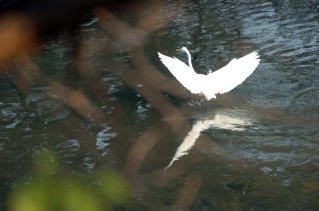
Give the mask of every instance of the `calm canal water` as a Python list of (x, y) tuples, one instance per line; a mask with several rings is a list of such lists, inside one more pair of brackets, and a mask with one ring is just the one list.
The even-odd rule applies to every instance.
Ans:
[[(20, 179), (32, 176), (31, 164), (35, 153), (40, 150), (56, 152), (60, 158), (60, 165), (70, 173), (84, 177), (100, 170), (111, 169), (124, 175), (133, 190), (134, 205), (120, 206), (118, 210), (310, 210), (319, 210), (319, 5), (319, 1), (301, 0), (254, 0), (248, 1), (200, 0), (180, 2), (168, 1), (161, 8), (168, 18), (161, 27), (149, 33), (141, 49), (142, 55), (119, 42), (99, 27), (99, 21), (83, 26), (82, 31), (94, 45), (94, 55), (88, 58), (90, 66), (107, 89), (98, 97), (91, 92), (94, 87), (86, 75), (78, 77), (72, 74), (74, 58), (70, 41), (62, 36), (46, 43), (39, 54), (31, 58), (46, 77), (79, 91), (88, 98), (106, 118), (98, 121), (92, 121), (80, 112), (66, 99), (61, 100), (52, 93), (53, 85), (38, 79), (28, 95), (23, 95), (14, 82), (8, 78), (1, 78), (0, 85), (0, 192), (2, 208), (6, 205), (6, 200)], [(171, 79), (172, 83), (178, 84), (159, 61), (156, 55), (157, 51), (185, 60), (187, 56), (174, 50), (185, 45), (193, 55), (193, 65), (198, 72), (205, 73), (223, 66), (234, 57), (239, 57), (257, 49), (261, 57), (261, 63), (253, 74), (241, 85), (234, 90), (209, 102), (176, 96), (168, 90), (159, 91), (164, 84), (157, 84), (146, 76), (143, 80), (150, 84), (127, 79), (128, 71), (143, 72), (152, 69)], [(190, 133), (199, 135), (182, 146), (183, 153), (178, 156), (178, 148)], [(99, 43), (107, 43), (108, 49)]]

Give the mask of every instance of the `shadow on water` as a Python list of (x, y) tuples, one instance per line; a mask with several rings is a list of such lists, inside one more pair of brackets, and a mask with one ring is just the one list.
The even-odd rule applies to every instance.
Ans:
[[(4, 46), (8, 54), (0, 53), (1, 76), (0, 91), (0, 184), (1, 207), (11, 210), (53, 209), (74, 210), (247, 210), (319, 210), (318, 195), (319, 191), (318, 172), (319, 151), (319, 59), (319, 2), (314, 1), (270, 0), (232, 1), (196, 1), (170, 2), (155, 1), (133, 6), (128, 13), (115, 13), (102, 7), (95, 8), (93, 18), (80, 26), (76, 54), (68, 35), (62, 34), (43, 43), (34, 50), (36, 41), (29, 21), (16, 16), (8, 22), (8, 18), (0, 19), (0, 23), (5, 23), (6, 30), (0, 27), (0, 43), (9, 38), (15, 42), (14, 34), (28, 31), (27, 41), (30, 45), (17, 42), (16, 47)], [(181, 46), (187, 46), (194, 58), (193, 63), (197, 71), (203, 73), (220, 68), (233, 58), (258, 50), (261, 57), (261, 63), (255, 72), (241, 85), (229, 93), (218, 96), (214, 101), (204, 102), (202, 97), (191, 95), (171, 76), (156, 56), (158, 51), (186, 60), (186, 56), (174, 51)], [(41, 164), (38, 152), (47, 152), (50, 159), (60, 161)], [(38, 162), (44, 167), (40, 172), (33, 166)], [(88, 199), (88, 206), (78, 207)], [(52, 151), (56, 158), (50, 158)]]

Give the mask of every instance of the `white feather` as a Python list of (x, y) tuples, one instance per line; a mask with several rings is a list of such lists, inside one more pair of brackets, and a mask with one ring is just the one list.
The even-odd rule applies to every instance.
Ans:
[(187, 89), (194, 94), (203, 94), (207, 100), (214, 98), (216, 98), (216, 94), (222, 94), (230, 91), (239, 85), (247, 79), (254, 71), (258, 65), (260, 61), (259, 56), (257, 52), (253, 52), (245, 56), (238, 59), (234, 59), (230, 61), (227, 65), (220, 69), (214, 72), (212, 72), (206, 75), (196, 73), (193, 68), (191, 64), (191, 60), (190, 55), (186, 47), (184, 47), (181, 49), (188, 54), (189, 65), (188, 67), (185, 63), (174, 57), (174, 58), (166, 56), (158, 52), (159, 57), (162, 62), (168, 69), (175, 78)]

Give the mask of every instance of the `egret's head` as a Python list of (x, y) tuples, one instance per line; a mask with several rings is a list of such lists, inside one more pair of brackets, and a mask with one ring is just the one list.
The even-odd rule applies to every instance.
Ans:
[(187, 53), (188, 51), (189, 50), (185, 47), (183, 47), (176, 50), (177, 51), (183, 51)]

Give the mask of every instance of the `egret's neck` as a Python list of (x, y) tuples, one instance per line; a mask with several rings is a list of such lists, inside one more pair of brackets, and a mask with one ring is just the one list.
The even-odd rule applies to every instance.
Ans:
[(187, 50), (189, 49), (185, 49), (185, 51), (188, 57), (188, 61), (189, 67), (193, 69), (191, 58), (191, 55), (189, 51)]

